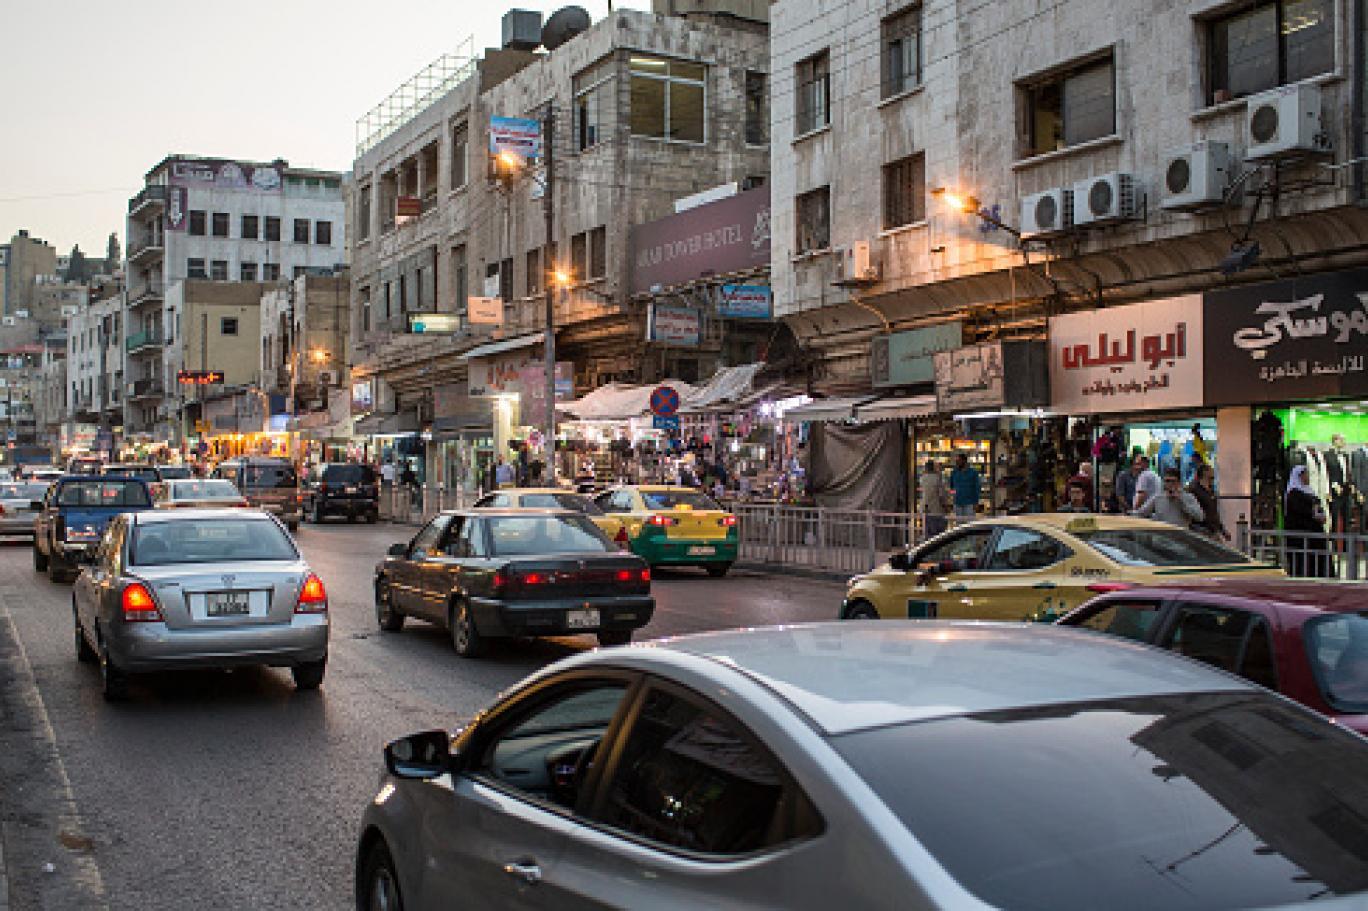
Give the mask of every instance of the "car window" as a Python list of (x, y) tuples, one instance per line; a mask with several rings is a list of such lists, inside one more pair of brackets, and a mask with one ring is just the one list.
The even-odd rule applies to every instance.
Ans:
[(1059, 542), (1048, 536), (1030, 529), (1014, 527), (1004, 527), (997, 539), (987, 565), (988, 570), (1018, 571), (1042, 569), (1058, 562), (1067, 555), (1066, 550)]
[(632, 723), (597, 816), (603, 823), (656, 843), (693, 852), (722, 855), (746, 854), (821, 830), (815, 811), (775, 758), (720, 709), (667, 689), (651, 688)]
[(1324, 614), (1307, 621), (1303, 628), (1303, 638), (1318, 684), (1328, 703), (1339, 712), (1358, 714), (1368, 713), (1368, 612), (1352, 614)]
[(151, 505), (146, 486), (140, 482), (116, 480), (69, 481), (60, 485), (56, 500), (58, 507), (86, 507), (103, 508), (126, 507), (146, 507)]
[(1276, 689), (1268, 627), (1263, 617), (1249, 611), (1197, 604), (1183, 604), (1178, 607), (1173, 625), (1161, 644), (1170, 650), (1229, 672), (1239, 674), (1261, 685)]
[(49, 484), (13, 483), (0, 484), (0, 499), (33, 500), (43, 499)]
[(1224, 547), (1207, 537), (1180, 528), (1144, 527), (1130, 527), (1076, 532), (1075, 535), (1100, 554), (1112, 561), (1123, 565), (1149, 567), (1199, 566), (1250, 563), (1251, 559), (1240, 552)]
[(974, 569), (983, 565), (983, 555), (996, 529), (990, 527), (971, 530), (955, 535), (947, 540), (943, 540), (917, 554), (915, 562), (917, 565), (950, 561), (961, 564), (963, 569)]
[(1112, 600), (1098, 606), (1089, 613), (1067, 624), (1143, 642), (1148, 641), (1149, 634), (1159, 614), (1159, 604), (1150, 601)]
[(415, 558), (439, 555), (438, 543), (444, 530), (450, 520), (450, 516), (439, 516), (434, 519), (418, 533), (412, 541), (410, 548), (410, 557)]
[(868, 729), (831, 738), (834, 748), (952, 877), (990, 906), (1026, 909), (1164, 909), (1170, 911), (1282, 906), (1318, 895), (1359, 891), (1365, 887), (1365, 837), (1368, 833), (1368, 749), (1361, 739), (1274, 695), (1248, 690), (1150, 696), (1005, 710)]
[(586, 517), (579, 515), (562, 515), (544, 516), (535, 514), (519, 516), (497, 516), (486, 520), (492, 541), (492, 553), (497, 556), (523, 556), (545, 554), (580, 553), (599, 553), (616, 551), (615, 545)]
[(572, 494), (550, 493), (524, 494), (521, 498), (521, 506), (531, 508), (557, 508), (570, 510), (589, 515), (603, 515), (603, 510), (586, 497)]
[(617, 491), (610, 491), (597, 495), (593, 500), (600, 508), (609, 513), (622, 511), (617, 505), (616, 497)]
[(297, 477), (293, 466), (286, 464), (249, 464), (244, 467), (243, 474), (244, 487), (264, 489), (291, 488), (297, 486)]
[(324, 467), (320, 479), (329, 483), (354, 484), (375, 484), (374, 471), (368, 466), (356, 464), (331, 464)]
[(487, 533), (483, 520), (468, 517), (463, 524), (461, 535), (461, 549), (465, 556), (475, 558), (484, 558), (488, 556)]
[(718, 511), (722, 508), (709, 497), (703, 494), (691, 491), (662, 491), (642, 490), (641, 495), (647, 510), (665, 510), (682, 508), (695, 510)]
[(265, 519), (180, 519), (170, 522), (158, 522), (136, 526), (130, 558), (131, 566), (149, 566), (190, 563), (235, 563), (245, 561), (267, 561), (296, 560), (298, 555), (289, 537), (276, 522)]
[(467, 520), (461, 516), (454, 516), (448, 526), (441, 540), (440, 549), (443, 554), (453, 557), (459, 557), (468, 556), (463, 546), (464, 536), (464, 527)]
[(192, 472), (187, 466), (165, 466), (159, 469), (160, 476), (162, 480), (184, 479), (188, 479), (192, 477)]
[(157, 469), (145, 466), (111, 465), (104, 468), (102, 474), (111, 477), (127, 477), (152, 482), (160, 480), (160, 476)]
[(219, 479), (207, 479), (205, 480), (182, 480), (168, 483), (166, 490), (166, 498), (172, 500), (208, 500), (212, 499), (235, 500), (241, 499), (241, 494), (231, 482)]

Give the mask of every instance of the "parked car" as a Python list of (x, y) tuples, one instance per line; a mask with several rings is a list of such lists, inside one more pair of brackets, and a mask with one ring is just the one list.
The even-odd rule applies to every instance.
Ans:
[(220, 479), (177, 479), (165, 481), (156, 499), (156, 508), (186, 508), (249, 507), (249, 503), (231, 482)]
[(157, 467), (162, 481), (193, 479), (195, 476), (190, 467), (186, 465), (162, 465)]
[(281, 519), (292, 532), (297, 531), (302, 520), (302, 508), (304, 496), (300, 489), (299, 479), (293, 464), (284, 459), (263, 457), (243, 457), (223, 461), (216, 468), (212, 476), (233, 482), (253, 507), (262, 509)]
[(970, 522), (908, 551), (896, 552), (887, 563), (851, 579), (838, 616), (842, 619), (928, 618), (1053, 621), (1095, 595), (1120, 586), (1194, 576), (1284, 576), (1278, 567), (1258, 562), (1203, 535), (1160, 522), (1122, 516), (1063, 514), (1020, 515)]
[(326, 591), (280, 523), (263, 512), (228, 509), (134, 512), (118, 516), (77, 582), (73, 593), (76, 656), (82, 661), (100, 663), (103, 696), (111, 700), (127, 697), (130, 675), (154, 671), (258, 665), (290, 667), (297, 689), (317, 689), (325, 675), (330, 624)]
[(49, 483), (43, 482), (17, 481), (0, 483), (0, 535), (34, 536), (35, 519), (39, 511), (37, 505), (46, 495)]
[(64, 472), (58, 467), (51, 465), (40, 465), (28, 464), (19, 466), (14, 473), (14, 480), (44, 481), (49, 482), (54, 481), (63, 476)]
[(562, 509), (580, 513), (589, 517), (600, 529), (617, 543), (624, 546), (629, 542), (622, 517), (608, 515), (591, 497), (584, 494), (557, 488), (514, 488), (489, 493), (472, 504), (477, 508), (525, 508)]
[(478, 657), (492, 638), (596, 633), (602, 645), (620, 645), (630, 641), (633, 631), (650, 621), (654, 609), (648, 565), (638, 557), (623, 552), (585, 516), (567, 511), (484, 509), (439, 514), (410, 541), (393, 545), (376, 571), (375, 598), (378, 623), (386, 631), (399, 631), (408, 615), (447, 627), (455, 650), (461, 657)]
[(44, 498), (32, 504), (38, 512), (34, 524), (33, 564), (36, 572), (46, 571), (54, 582), (66, 581), (78, 572), (82, 555), (95, 549), (112, 518), (122, 513), (152, 509), (153, 505), (152, 493), (149, 483), (138, 478), (101, 476), (64, 476), (50, 486)]
[(419, 733), (388, 744), (379, 792), (364, 808), (356, 858), (358, 908), (449, 908), (453, 896), (473, 896), (483, 907), (961, 909), (1191, 909), (1265, 907), (1338, 895), (1361, 897), (1368, 885), (1361, 840), (1368, 817), (1368, 742), (1311, 711), (1229, 674), (1133, 643), (1051, 626), (892, 621), (882, 624), (829, 623), (711, 633), (585, 653), (551, 664), (512, 688), (462, 730)]
[(652, 566), (701, 566), (713, 577), (725, 576), (737, 558), (739, 545), (736, 516), (728, 512), (708, 496), (692, 488), (642, 485), (617, 487), (599, 494), (595, 499), (596, 504), (610, 515), (620, 519), (625, 527), (631, 551), (641, 556)]
[(1155, 645), (1213, 665), (1279, 692), (1368, 736), (1368, 583), (1270, 579), (1237, 579), (1233, 580), (1199, 580), (1129, 588), (1096, 597), (1062, 618), (1058, 623), (1108, 633)]
[(307, 513), (315, 523), (321, 523), (330, 516), (343, 516), (351, 523), (362, 517), (369, 523), (376, 523), (379, 515), (380, 482), (376, 472), (368, 465), (348, 463), (329, 463), (322, 466), (308, 491)]
[(163, 478), (159, 467), (153, 464), (141, 463), (106, 463), (99, 469), (99, 474), (114, 477), (132, 477), (152, 483), (159, 483)]

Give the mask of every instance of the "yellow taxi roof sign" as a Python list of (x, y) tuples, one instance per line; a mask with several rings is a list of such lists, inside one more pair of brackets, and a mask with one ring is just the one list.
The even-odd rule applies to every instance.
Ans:
[(1099, 529), (1096, 516), (1081, 516), (1067, 521), (1064, 531), (1069, 534), (1090, 533), (1095, 532)]

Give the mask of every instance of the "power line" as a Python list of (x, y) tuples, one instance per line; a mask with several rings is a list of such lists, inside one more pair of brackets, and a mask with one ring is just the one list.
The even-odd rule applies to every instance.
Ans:
[(126, 187), (116, 187), (104, 189), (75, 191), (60, 193), (51, 193), (11, 197), (0, 197), (0, 203), (11, 203), (37, 201), (100, 195), (111, 195), (115, 193), (128, 194), (137, 192)]

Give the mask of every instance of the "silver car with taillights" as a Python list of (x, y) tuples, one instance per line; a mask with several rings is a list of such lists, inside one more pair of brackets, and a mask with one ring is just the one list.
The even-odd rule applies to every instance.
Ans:
[(239, 509), (186, 509), (123, 514), (115, 518), (77, 581), (73, 593), (75, 647), (79, 660), (99, 663), (105, 698), (125, 698), (130, 675), (147, 672), (254, 665), (290, 667), (297, 689), (317, 689), (325, 673), (330, 629), (327, 596), (322, 581), (312, 572), (281, 522), (264, 512)]
[(0, 535), (20, 535), (32, 538), (34, 534), (34, 520), (39, 511), (33, 508), (34, 503), (43, 499), (50, 485), (50, 482), (38, 482), (18, 481), (0, 483)]

